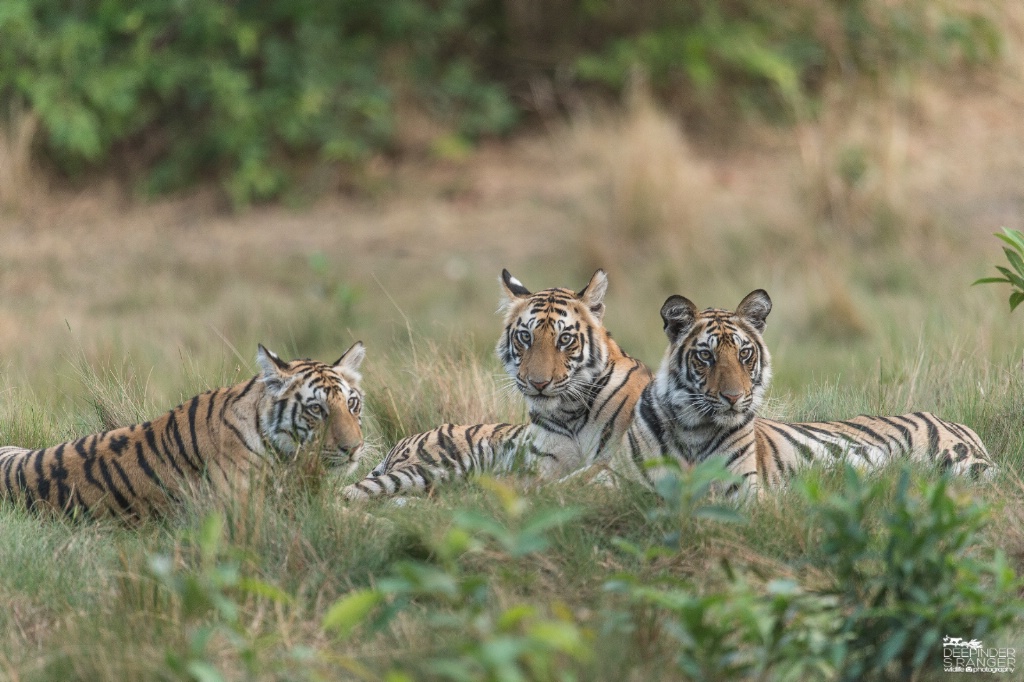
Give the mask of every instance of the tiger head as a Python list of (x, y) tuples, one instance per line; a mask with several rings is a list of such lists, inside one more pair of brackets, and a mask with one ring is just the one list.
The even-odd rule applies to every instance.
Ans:
[(505, 313), (504, 330), (497, 344), (496, 351), (509, 376), (514, 378), (516, 387), (526, 398), (531, 410), (544, 412), (555, 409), (563, 398), (583, 398), (593, 380), (604, 370), (608, 360), (607, 334), (602, 323), (607, 280), (605, 271), (598, 269), (584, 288), (577, 292), (562, 288), (554, 288), (532, 293), (505, 269), (502, 273), (503, 300), (500, 310)]
[(358, 341), (332, 365), (306, 360), (284, 361), (263, 346), (258, 347), (257, 361), (262, 371), (260, 379), (265, 388), (265, 396), (261, 403), (260, 425), (263, 437), (281, 454), (294, 455), (298, 448), (321, 437), (321, 456), (330, 467), (353, 463), (363, 442), (361, 427), (362, 392), (359, 386), (361, 379), (358, 369), (365, 357), (365, 347)]
[(684, 424), (692, 426), (709, 420), (722, 427), (736, 426), (752, 417), (762, 405), (771, 377), (770, 356), (761, 336), (773, 304), (765, 290), (758, 289), (748, 294), (734, 311), (710, 308), (699, 312), (690, 300), (678, 295), (668, 297), (661, 310), (664, 328), (670, 342), (656, 380), (658, 393), (673, 407), (674, 416)]

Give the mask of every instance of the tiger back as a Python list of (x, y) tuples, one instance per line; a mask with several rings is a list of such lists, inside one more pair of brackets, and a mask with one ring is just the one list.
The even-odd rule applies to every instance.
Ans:
[(814, 462), (833, 463), (845, 461), (870, 470), (897, 459), (934, 463), (955, 473), (976, 476), (992, 466), (987, 450), (975, 432), (965, 425), (948, 422), (927, 412), (890, 416), (859, 416), (849, 420), (806, 423), (785, 423), (758, 416), (771, 378), (771, 358), (762, 336), (772, 304), (767, 292), (756, 290), (743, 299), (735, 311), (708, 309), (698, 312), (694, 304), (680, 295), (668, 298), (660, 311), (670, 343), (656, 377), (641, 396), (615, 468), (651, 486), (662, 472), (650, 466), (652, 460), (670, 457), (687, 466), (719, 456), (740, 480), (729, 492), (753, 491), (780, 484), (802, 467)]
[(608, 276), (600, 269), (580, 292), (558, 287), (533, 293), (505, 269), (501, 278), (504, 327), (496, 347), (498, 358), (528, 404), (529, 424), (441, 425), (435, 429), (406, 438), (396, 444), (366, 478), (346, 488), (344, 493), (350, 500), (433, 488), (437, 483), (474, 472), (533, 472), (543, 479), (556, 478), (607, 459), (621, 439), (632, 418), (634, 404), (652, 376), (647, 367), (624, 353), (602, 324)]
[(246, 382), (204, 393), (151, 421), (99, 433), (44, 449), (0, 446), (0, 496), (25, 503), (30, 508), (47, 508), (70, 515), (111, 516), (133, 519), (164, 513), (189, 489), (206, 483), (222, 495), (244, 488), (254, 468), (275, 458), (292, 459), (302, 445), (317, 443), (320, 456), (329, 467), (350, 463), (362, 447), (360, 365), (366, 354), (362, 343), (357, 343), (332, 365), (306, 360), (286, 362), (260, 344), (257, 357), (262, 372)]

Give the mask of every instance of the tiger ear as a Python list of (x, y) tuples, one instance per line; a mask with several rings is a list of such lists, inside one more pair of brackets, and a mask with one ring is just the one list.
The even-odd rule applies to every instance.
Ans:
[(509, 299), (530, 296), (531, 292), (522, 284), (522, 282), (512, 275), (507, 269), (503, 269), (501, 275), (501, 280), (505, 293)]
[(663, 320), (664, 330), (671, 343), (675, 343), (679, 340), (692, 328), (696, 318), (696, 306), (688, 299), (679, 295), (672, 295), (666, 300), (661, 309), (661, 316)]
[(262, 372), (261, 380), (269, 389), (276, 392), (281, 390), (284, 386), (288, 375), (284, 372), (288, 369), (288, 364), (280, 359), (276, 354), (266, 348), (262, 344), (258, 344), (257, 361), (261, 368)]
[(333, 367), (337, 369), (346, 370), (354, 374), (358, 377), (359, 375), (358, 370), (366, 355), (365, 346), (361, 341), (357, 341), (335, 362), (333, 363)]
[(498, 311), (500, 312), (509, 309), (513, 302), (519, 299), (533, 295), (518, 279), (511, 275), (507, 269), (503, 269), (500, 280), (502, 288)]
[(606, 272), (602, 269), (598, 269), (594, 274), (589, 282), (583, 289), (575, 294), (589, 309), (598, 320), (602, 319), (605, 309), (603, 300), (607, 290), (608, 282)]
[(767, 292), (762, 289), (757, 289), (746, 296), (741, 302), (735, 311), (737, 315), (746, 321), (760, 333), (763, 333), (766, 326), (766, 319), (772, 308), (772, 302)]

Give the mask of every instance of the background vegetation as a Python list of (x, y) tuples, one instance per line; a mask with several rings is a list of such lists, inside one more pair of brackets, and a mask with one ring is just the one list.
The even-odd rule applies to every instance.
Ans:
[(863, 80), (876, 87), (926, 69), (988, 66), (1001, 55), (1002, 39), (993, 7), (920, 0), (805, 3), (801, 0), (680, 3), (660, 0), (638, 4), (619, 0), (436, 0), (401, 0), (389, 3), (282, 1), (224, 3), (213, 0), (166, 2), (11, 0), (0, 13), (0, 100), (8, 134), (17, 138), (27, 121), (33, 138), (22, 152), (71, 177), (99, 170), (117, 175), (143, 193), (165, 192), (214, 177), (235, 205), (276, 197), (301, 178), (311, 187), (358, 180), (358, 168), (375, 155), (409, 153), (415, 145), (401, 138), (399, 117), (417, 114), (433, 121), (438, 129), (425, 141), (436, 154), (453, 154), (481, 136), (502, 135), (535, 113), (548, 116), (577, 108), (580, 96), (598, 86), (613, 94), (621, 91), (633, 73), (647, 73), (657, 95), (697, 129), (728, 113), (730, 119), (759, 116), (786, 123), (815, 116), (822, 94), (831, 83)]
[[(998, 266), (1020, 273), (992, 232), (1024, 227), (1021, 52), (1024, 12), (1013, 2), (446, 3), (216, 4), (0, 3), (5, 130), (0, 159), (0, 442), (39, 446), (155, 415), (197, 392), (251, 377), (257, 341), (284, 355), (332, 359), (357, 338), (367, 342), (367, 470), (398, 437), (447, 421), (522, 420), (523, 407), (494, 358), (498, 272), (506, 266), (530, 287), (581, 286), (598, 266), (611, 274), (606, 324), (628, 352), (656, 366), (666, 345), (656, 312), (668, 294), (682, 293), (700, 305), (733, 306), (753, 288), (765, 287), (775, 303), (766, 334), (777, 368), (767, 412), (783, 419), (831, 419), (857, 414), (931, 410), (976, 428), (1004, 472), (992, 486), (941, 481), (933, 472), (893, 470), (865, 480), (841, 471), (811, 471), (773, 499), (738, 510), (701, 497), (715, 471), (688, 472), (659, 495), (482, 479), (403, 506), (342, 504), (339, 479), (305, 465), (278, 471), (249, 508), (200, 498), (174, 517), (130, 530), (114, 524), (66, 524), (0, 506), (0, 677), (22, 680), (169, 679), (936, 679), (944, 634), (1023, 650), (1018, 577), (1024, 568), (1024, 491), (1018, 477), (1024, 452), (1024, 361), (1015, 280), (970, 287)], [(277, 195), (288, 203), (224, 214), (223, 196), (238, 204)], [(136, 195), (196, 183), (189, 192), (139, 202)]]

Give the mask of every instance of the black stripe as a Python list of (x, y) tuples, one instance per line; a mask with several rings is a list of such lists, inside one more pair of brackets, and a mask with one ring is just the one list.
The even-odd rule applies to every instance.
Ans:
[(905, 441), (906, 452), (910, 452), (913, 447), (913, 441), (912, 434), (909, 429), (897, 422), (892, 418), (886, 417), (879, 417), (877, 418), (899, 431)]
[[(781, 458), (780, 453), (772, 438), (765, 436), (763, 440), (767, 443), (770, 450), (771, 458), (780, 474), (781, 475), (786, 475), (791, 473), (791, 469), (787, 469), (786, 465)], [(755, 434), (755, 445), (756, 443), (756, 432)]]
[(106, 460), (102, 456), (95, 459), (98, 464), (101, 476), (106, 484), (107, 490), (111, 495), (122, 511), (126, 512), (131, 509), (131, 503), (121, 492), (115, 485), (108, 468)]
[(35, 499), (33, 493), (28, 487), (27, 478), (25, 474), (25, 469), (32, 451), (26, 453), (19, 459), (15, 477), (19, 489), (24, 496), (25, 505), (29, 508), (33, 507)]
[(810, 462), (814, 460), (814, 454), (812, 449), (807, 445), (797, 440), (782, 428), (780, 428), (781, 425), (766, 420), (762, 422), (766, 427), (771, 429), (783, 437), (805, 460)]
[(93, 468), (95, 464), (95, 449), (87, 451), (85, 447), (85, 438), (74, 441), (74, 447), (76, 451), (82, 458), (82, 467), (86, 482), (101, 491), (104, 491), (104, 487), (96, 478), (93, 473)]
[(169, 434), (173, 440), (175, 448), (177, 452), (168, 447), (168, 456), (172, 457), (177, 453), (195, 472), (201, 472), (203, 468), (196, 464), (188, 454), (177, 423), (176, 415), (173, 412), (168, 415), (164, 433)]
[(39, 499), (49, 501), (50, 489), (51, 485), (48, 476), (44, 473), (43, 462), (45, 450), (41, 449), (31, 455), (34, 459), (34, 469), (36, 476), (36, 488)]
[[(627, 439), (630, 449), (630, 456), (642, 478), (650, 488), (654, 489), (654, 483), (649, 474), (645, 465), (645, 460), (639, 444), (632, 428), (627, 433)], [(666, 454), (661, 452), (659, 456), (663, 456)]]
[(425, 446), (425, 439), (420, 439), (416, 452), (418, 459), (431, 465), (436, 465), (439, 463), (428, 450)]
[(118, 475), (122, 481), (129, 496), (134, 500), (138, 499), (138, 495), (133, 486), (124, 469), (118, 461), (114, 459), (109, 460), (110, 465)]
[(924, 421), (927, 427), (929, 448), (928, 453), (933, 457), (939, 453), (939, 434), (938, 429), (934, 423), (929, 419), (927, 413), (919, 412), (913, 414), (913, 416)]
[(716, 454), (725, 441), (737, 433), (746, 429), (753, 417), (748, 414), (742, 423), (727, 429), (720, 429), (713, 439), (708, 442), (702, 447), (698, 460), (703, 461), (711, 456)]
[(163, 485), (160, 478), (151, 466), (145, 456), (143, 447), (141, 442), (136, 441), (135, 446), (136, 460), (143, 474), (161, 486)]
[(883, 446), (891, 451), (890, 442), (888, 438), (869, 427), (861, 425), (851, 421), (842, 421), (841, 423), (868, 436), (877, 440)]
[[(726, 461), (726, 467), (731, 468), (733, 464), (744, 456), (751, 447), (751, 443), (746, 443), (741, 447), (732, 451), (729, 455)], [(757, 464), (755, 460), (755, 469)]]
[(63, 443), (55, 447), (53, 454), (53, 463), (50, 468), (50, 475), (56, 486), (57, 498), (57, 506), (61, 509), (66, 509), (70, 499), (70, 489), (66, 482), (68, 478), (68, 472), (64, 465), (63, 458), (64, 450), (67, 444)]
[[(224, 424), (236, 437), (245, 449), (257, 456), (262, 456), (259, 450), (256, 449), (248, 443), (241, 431), (230, 422), (225, 421)], [(215, 456), (221, 453), (211, 453)]]
[(858, 448), (844, 447), (830, 440), (817, 436), (815, 431), (821, 432), (825, 436), (841, 438), (854, 446), (859, 444), (842, 434), (831, 431), (825, 431), (811, 427), (798, 423), (787, 423), (786, 426), (816, 443), (822, 446), (835, 458), (841, 460), (853, 449), (860, 449)]
[(559, 459), (555, 454), (544, 452), (537, 448), (533, 441), (528, 445), (528, 450), (531, 455), (537, 456), (543, 458), (550, 458), (556, 461)]
[(199, 447), (196, 420), (196, 415), (201, 396), (196, 396), (191, 402), (187, 413), (189, 432), (194, 455), (199, 462), (204, 461)]
[(655, 397), (652, 383), (647, 386), (643, 391), (639, 400), (639, 415), (643, 423), (663, 448), (665, 443), (664, 434), (664, 427), (654, 407)]
[(12, 484), (11, 477), (11, 473), (15, 464), (18, 460), (19, 455), (11, 454), (6, 456), (3, 463), (4, 471), (4, 477), (5, 489), (10, 493), (12, 498), (14, 497), (13, 493), (16, 491), (16, 487)]

